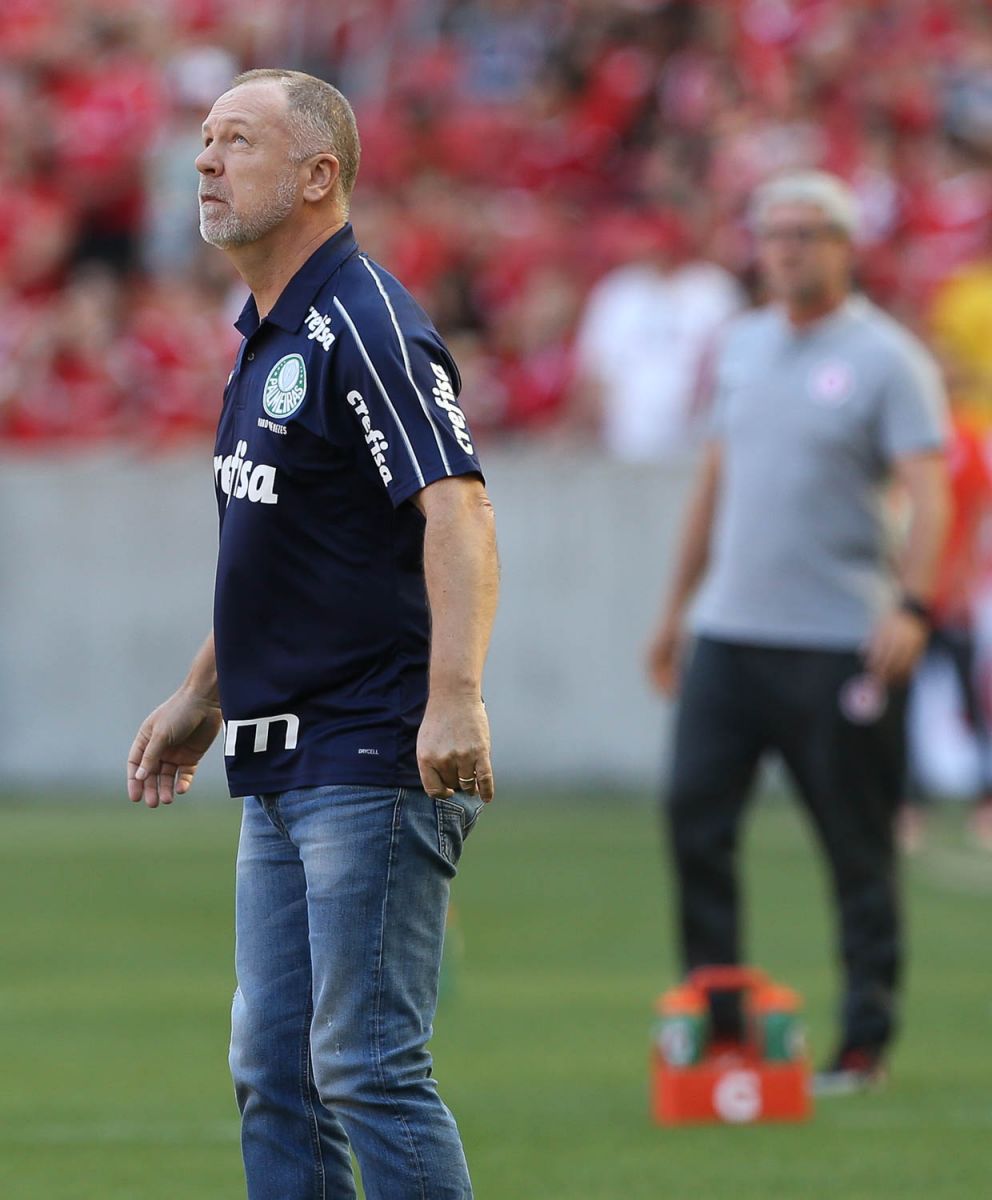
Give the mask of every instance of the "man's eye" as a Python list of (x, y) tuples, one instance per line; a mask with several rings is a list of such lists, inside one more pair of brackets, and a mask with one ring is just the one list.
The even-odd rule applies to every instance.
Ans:
[(241, 134), (235, 134), (232, 139), (235, 142), (242, 142), (247, 144), (247, 140), (245, 136)]

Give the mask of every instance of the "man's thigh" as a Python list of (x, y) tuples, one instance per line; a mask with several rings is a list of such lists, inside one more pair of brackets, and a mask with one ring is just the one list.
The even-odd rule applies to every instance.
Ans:
[(736, 808), (747, 789), (764, 749), (759, 701), (748, 681), (748, 648), (703, 637), (696, 641), (684, 674), (676, 719), (668, 798), (674, 809), (694, 808), (702, 802), (711, 808), (724, 802)]
[(281, 1096), (280, 1104), (294, 1102), (307, 1093), (305, 1048), (309, 1037), (311, 970), (305, 876), (299, 854), (271, 804), (272, 797), (245, 797), (237, 864), (236, 905), (236, 971), (238, 985), (233, 1004), (230, 1062), (241, 1107), (252, 1093)]
[(478, 798), (465, 796), (438, 802), (418, 789), (336, 786), (285, 793), (279, 800), (287, 825), (299, 851), (305, 875), (314, 1011), (312, 1042), (315, 1055), (332, 1055), (344, 1070), (367, 1070), (369, 1055), (380, 1056), (391, 1045), (425, 1042), (435, 1008), (450, 881), (455, 874), (464, 841), (482, 807)]
[(267, 808), (267, 798), (245, 797), (237, 863), (236, 894), (236, 964), (239, 989), (252, 1008), (273, 1014), (291, 1009), (301, 1012), (308, 1006), (310, 975), (306, 880), (300, 856), (274, 810)]
[(887, 854), (892, 844), (893, 818), (905, 789), (905, 687), (886, 688), (869, 676), (858, 653), (838, 651), (811, 652), (792, 674), (792, 683), (783, 696), (780, 748), (801, 793), (831, 851), (846, 861)]

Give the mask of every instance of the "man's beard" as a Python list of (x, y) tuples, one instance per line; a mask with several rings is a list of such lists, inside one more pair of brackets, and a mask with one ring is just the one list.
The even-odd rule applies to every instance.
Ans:
[(259, 210), (249, 215), (239, 214), (228, 205), (221, 211), (214, 213), (201, 204), (200, 215), (200, 232), (203, 239), (213, 246), (224, 249), (246, 246), (261, 239), (284, 220), (293, 209), (297, 196), (295, 172), (290, 168), (278, 181), (267, 203)]
[(807, 277), (787, 282), (777, 289), (773, 288), (774, 298), (779, 301), (802, 308), (814, 308), (821, 304), (831, 293), (831, 288), (827, 281), (819, 277), (811, 278)]

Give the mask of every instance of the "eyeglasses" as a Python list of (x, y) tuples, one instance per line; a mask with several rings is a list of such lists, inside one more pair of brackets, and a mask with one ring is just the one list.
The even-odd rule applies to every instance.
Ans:
[(795, 225), (764, 228), (758, 231), (759, 239), (768, 242), (796, 242), (802, 245), (810, 245), (816, 242), (845, 236), (844, 232), (839, 226), (831, 224), (819, 225)]

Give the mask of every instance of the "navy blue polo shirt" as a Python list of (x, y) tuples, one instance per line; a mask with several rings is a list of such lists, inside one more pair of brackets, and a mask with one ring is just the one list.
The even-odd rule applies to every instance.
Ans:
[(481, 474), (469, 428), (457, 403), (460, 381), (454, 362), (427, 316), (398, 281), (360, 252), (349, 224), (315, 251), (261, 322), (250, 298), (236, 324), (244, 339), (225, 393), (215, 446), (214, 469), (220, 521), (214, 628), (221, 705), (225, 721), (224, 753), (232, 796), (331, 784), (418, 785), (415, 741), (427, 697), (429, 622), (423, 566), (424, 518), (409, 499), (427, 485), (450, 475)]

